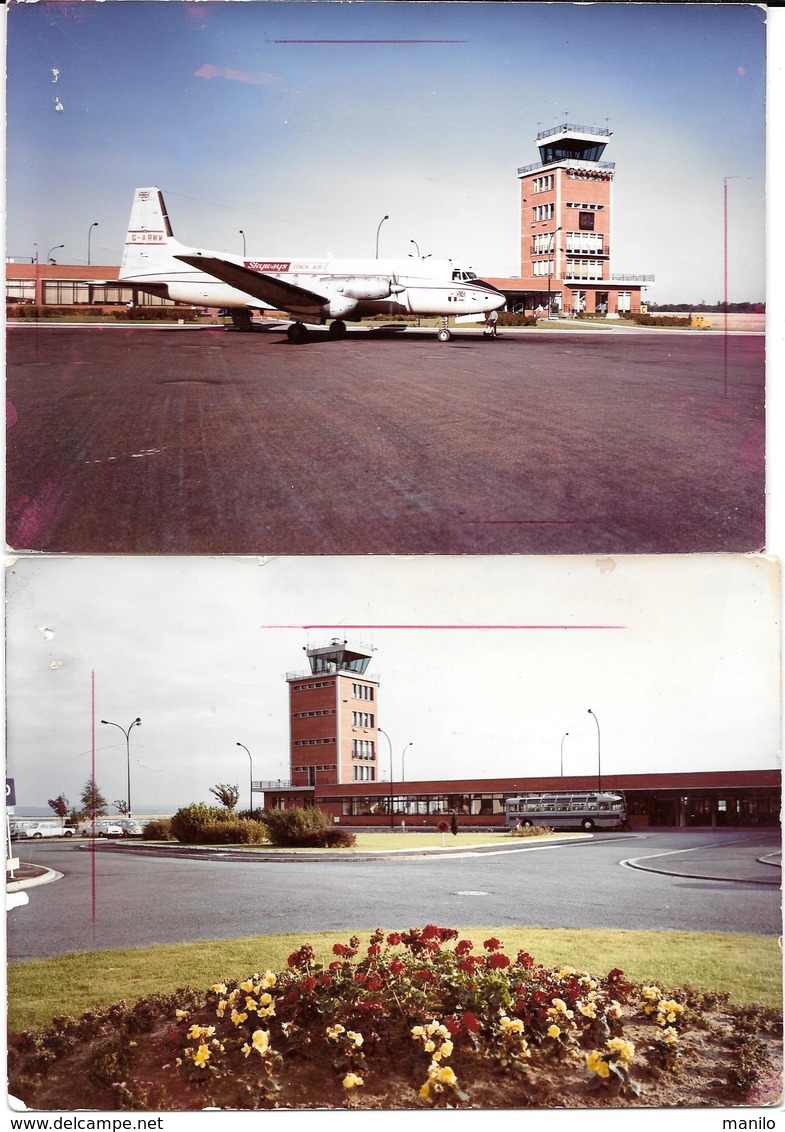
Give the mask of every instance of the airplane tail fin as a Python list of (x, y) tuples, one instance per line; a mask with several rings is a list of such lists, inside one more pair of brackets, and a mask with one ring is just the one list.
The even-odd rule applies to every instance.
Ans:
[(179, 265), (171, 257), (181, 247), (174, 238), (162, 193), (158, 188), (136, 188), (134, 196), (119, 276), (120, 280), (159, 271), (163, 268), (175, 268)]

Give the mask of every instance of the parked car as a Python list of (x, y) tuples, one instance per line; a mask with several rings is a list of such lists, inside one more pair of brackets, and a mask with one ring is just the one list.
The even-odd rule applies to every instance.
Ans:
[(144, 830), (143, 825), (134, 819), (125, 818), (117, 822), (121, 829), (123, 837), (142, 837)]
[(75, 831), (73, 827), (57, 825), (51, 822), (37, 821), (27, 821), (11, 824), (11, 839), (41, 839), (45, 837), (64, 837), (69, 838), (73, 836)]
[(103, 837), (110, 838), (123, 836), (123, 830), (121, 825), (117, 821), (109, 819), (96, 819), (95, 823), (88, 821), (83, 824), (81, 828), (81, 835), (84, 837), (92, 837), (94, 832), (96, 837)]

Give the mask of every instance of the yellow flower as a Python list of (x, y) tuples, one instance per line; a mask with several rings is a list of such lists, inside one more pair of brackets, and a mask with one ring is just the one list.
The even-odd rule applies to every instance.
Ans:
[(412, 1036), (416, 1038), (425, 1036), (425, 1030), (423, 1026), (414, 1026), (411, 1031)]
[(523, 1022), (519, 1019), (511, 1019), (507, 1016), (502, 1016), (500, 1020), (501, 1029), (516, 1033), (521, 1033), (523, 1029)]
[(631, 1060), (635, 1052), (635, 1048), (634, 1044), (622, 1038), (611, 1038), (606, 1043), (606, 1047), (610, 1052), (617, 1053), (623, 1060), (627, 1061)]
[(194, 1054), (192, 1058), (195, 1065), (200, 1068), (204, 1068), (210, 1056), (210, 1052), (208, 1046), (202, 1043)]
[(363, 1037), (360, 1033), (352, 1031), (347, 1031), (347, 1039), (353, 1043), (357, 1048), (363, 1044)]
[(434, 1040), (428, 1039), (424, 1044), (424, 1050), (427, 1052), (431, 1052), (435, 1050), (436, 1046)]
[(262, 1057), (269, 1049), (269, 1032), (261, 1029), (254, 1032), (252, 1036), (252, 1045)]
[(452, 1040), (445, 1040), (442, 1044), (439, 1052), (441, 1056), (446, 1057), (450, 1057), (454, 1049)]
[(580, 1013), (586, 1017), (592, 1018), (596, 1018), (596, 1004), (593, 1002), (584, 1003), (579, 1000), (577, 1004)]
[(187, 1036), (193, 1040), (203, 1037), (211, 1037), (215, 1032), (215, 1028), (211, 1026), (209, 1027), (204, 1027), (194, 1024), (190, 1027)]
[(277, 981), (277, 975), (268, 969), (265, 974), (260, 980), (263, 987), (271, 987), (275, 985)]
[(430, 1082), (426, 1081), (421, 1087), (418, 1094), (421, 1098), (426, 1099), (429, 1097), (430, 1091)]
[(347, 1090), (364, 1084), (363, 1078), (349, 1071), (343, 1079), (343, 1085)]
[(180, 1021), (188, 1017), (188, 1011), (179, 1009), (176, 1012), (176, 1020)]
[(345, 1028), (341, 1024), (337, 1024), (332, 1027), (329, 1027), (326, 1032), (329, 1039), (336, 1040), (341, 1034), (345, 1032)]
[(596, 1071), (598, 1075), (602, 1078), (608, 1078), (610, 1075), (610, 1070), (608, 1065), (605, 1061), (601, 1061), (597, 1067)]
[(548, 1036), (554, 1039), (559, 1037), (561, 1033), (560, 1029), (557, 1025), (553, 1024), (547, 1029)]
[(244, 982), (240, 984), (240, 989), (246, 992), (253, 992), (255, 988), (254, 984), (253, 979), (249, 979)]
[(218, 983), (210, 987), (210, 990), (214, 992), (219, 994), (223, 994), (227, 993), (227, 988), (225, 984), (221, 983)]
[(218, 1003), (216, 1009), (216, 1014), (219, 1018), (223, 1018), (228, 1002), (226, 999), (221, 999)]
[(662, 1031), (661, 1039), (664, 1043), (672, 1045), (677, 1044), (679, 1036), (677, 1031), (672, 1027), (667, 1027)]
[(453, 1086), (457, 1083), (457, 1078), (453, 1070), (448, 1066), (444, 1066), (439, 1069), (438, 1074), (438, 1083)]
[(619, 1002), (615, 1000), (613, 1000), (606, 1010), (607, 1017), (619, 1018), (621, 1014), (621, 1006)]
[(231, 1021), (237, 1026), (246, 1020), (248, 1016), (247, 1013), (241, 1013), (235, 1010), (233, 1010), (231, 1014)]

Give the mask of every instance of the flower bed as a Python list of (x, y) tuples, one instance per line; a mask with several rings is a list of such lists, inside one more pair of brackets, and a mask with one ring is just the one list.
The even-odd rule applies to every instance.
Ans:
[(240, 982), (218, 982), (205, 991), (190, 990), (89, 1011), (80, 1019), (58, 1018), (47, 1031), (9, 1036), (9, 1092), (33, 1109), (170, 1110), (348, 1107), (370, 1109), (644, 1106), (721, 1106), (778, 1101), (777, 1091), (767, 1092), (769, 1078), (777, 1084), (781, 1060), (781, 1017), (761, 1007), (731, 1007), (725, 996), (631, 984), (618, 968), (600, 978), (568, 967), (547, 970), (524, 951), (510, 958), (497, 938), (486, 938), (480, 948), (451, 929), (429, 926), (402, 932), (375, 931), (362, 951), (358, 937), (334, 946), (334, 961), (321, 965), (307, 943), (290, 955), (286, 971), (257, 973)]

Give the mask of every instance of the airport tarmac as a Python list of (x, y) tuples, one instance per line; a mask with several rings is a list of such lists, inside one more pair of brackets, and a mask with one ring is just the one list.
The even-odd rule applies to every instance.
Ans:
[(241, 334), (215, 327), (191, 329), (98, 325), (90, 327), (9, 326), (7, 338), (7, 542), (12, 549), (73, 554), (599, 554), (757, 551), (764, 545), (764, 336), (757, 334), (724, 335), (685, 331), (584, 332), (579, 330), (506, 332), (496, 341), (460, 331), (447, 345), (425, 332), (382, 337), (356, 329), (337, 342), (318, 332), (304, 345), (291, 345), (279, 331)]

